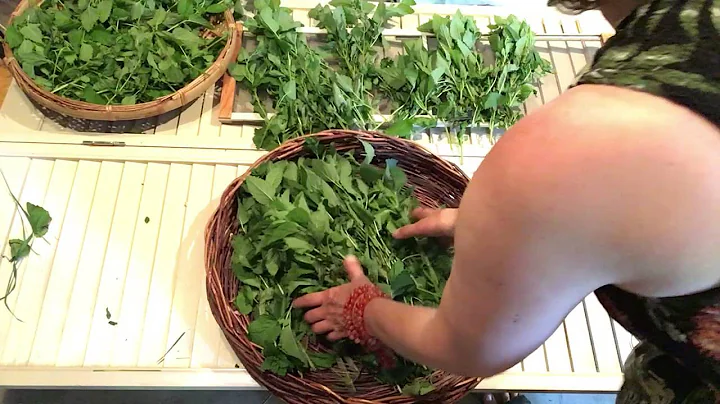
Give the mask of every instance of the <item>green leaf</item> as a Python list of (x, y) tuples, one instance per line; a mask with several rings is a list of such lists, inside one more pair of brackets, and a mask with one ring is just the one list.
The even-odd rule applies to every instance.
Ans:
[(98, 12), (94, 7), (90, 6), (81, 14), (81, 23), (83, 27), (87, 32), (91, 31), (94, 27), (98, 20)]
[(265, 352), (265, 358), (260, 368), (263, 371), (269, 371), (276, 374), (280, 376), (285, 376), (290, 368), (292, 367), (292, 363), (290, 361), (283, 353), (278, 351), (271, 354)]
[(462, 16), (459, 11), (451, 18), (449, 30), (451, 38), (461, 43), (464, 29), (464, 24), (462, 21)]
[(373, 146), (369, 143), (363, 140), (360, 140), (361, 145), (362, 144), (365, 155), (365, 158), (362, 164), (366, 165), (371, 163), (375, 156), (375, 151)]
[(300, 347), (295, 338), (292, 328), (288, 325), (282, 328), (280, 336), (280, 349), (285, 353), (290, 356), (300, 360), (305, 364), (308, 365), (309, 361), (307, 353), (302, 352), (305, 351)]
[(198, 47), (203, 44), (203, 40), (198, 36), (198, 34), (188, 29), (181, 27), (176, 27), (172, 32), (172, 36), (174, 40), (183, 46), (193, 49)]
[(212, 14), (222, 13), (230, 7), (225, 3), (217, 3), (207, 7), (205, 11)]
[(11, 48), (15, 48), (19, 46), (23, 41), (23, 37), (20, 33), (15, 24), (10, 24), (7, 29), (5, 33), (5, 39), (8, 44)]
[(492, 92), (487, 95), (487, 98), (483, 106), (483, 108), (488, 109), (497, 108), (499, 100), (501, 96), (502, 95), (496, 92)]
[(298, 253), (302, 254), (312, 250), (315, 248), (311, 244), (306, 241), (299, 238), (293, 237), (286, 237), (284, 240), (287, 246), (291, 249)]
[(179, 0), (177, 8), (178, 12), (181, 16), (186, 17), (194, 13), (194, 1), (192, 0)]
[(48, 211), (41, 207), (28, 202), (26, 205), (26, 210), (28, 217), (28, 221), (32, 229), (34, 237), (40, 238), (44, 236), (48, 231), (50, 223), (52, 219)]
[(113, 6), (113, 0), (103, 0), (98, 4), (97, 8), (98, 20), (103, 23), (107, 21), (111, 14)]
[(415, 284), (412, 277), (408, 272), (404, 271), (397, 276), (391, 280), (390, 286), (392, 291), (393, 298), (404, 295), (415, 288)]
[(327, 369), (333, 367), (337, 362), (337, 356), (331, 353), (313, 352), (309, 352), (310, 361), (314, 364), (316, 368), (321, 369)]
[(9, 244), (11, 252), (11, 256), (10, 261), (15, 263), (29, 255), (31, 250), (30, 245), (31, 240), (32, 242), (32, 237), (28, 237), (28, 238), (24, 240), (18, 239), (13, 239), (9, 240)]
[(235, 304), (241, 314), (245, 315), (249, 315), (252, 311), (253, 307), (253, 299), (251, 296), (255, 293), (248, 287), (242, 287), (239, 292), (235, 300)]
[(129, 96), (125, 96), (121, 101), (121, 104), (124, 105), (134, 105), (136, 102), (136, 96), (134, 95), (127, 95)]
[(83, 43), (80, 48), (79, 56), (80, 60), (87, 62), (91, 60), (92, 60), (93, 54), (93, 50), (92, 46), (86, 43)]
[(409, 138), (412, 133), (413, 125), (413, 119), (406, 119), (404, 120), (400, 120), (395, 122), (389, 127), (385, 130), (385, 134), (405, 138)]
[(144, 2), (140, 1), (136, 1), (133, 5), (131, 9), (131, 18), (134, 20), (138, 20), (142, 17), (145, 10), (145, 6)]
[(254, 176), (250, 176), (245, 179), (245, 186), (248, 191), (258, 203), (267, 206), (274, 200), (275, 196), (275, 190), (271, 184), (269, 184), (264, 180), (260, 178)]
[(434, 385), (428, 380), (424, 378), (417, 378), (410, 384), (403, 387), (402, 392), (404, 395), (411, 396), (422, 396), (427, 394), (435, 390)]
[(34, 42), (41, 44), (43, 43), (43, 34), (40, 29), (38, 24), (28, 24), (21, 28), (20, 32), (25, 39), (28, 39)]
[(108, 102), (99, 95), (98, 96), (97, 92), (89, 85), (84, 87), (83, 94), (83, 99), (87, 102), (97, 104), (104, 105)]
[(281, 332), (281, 328), (278, 321), (268, 316), (262, 316), (248, 324), (248, 336), (251, 341), (263, 347), (273, 347)]
[(345, 91), (349, 93), (351, 93), (354, 91), (353, 86), (352, 80), (351, 78), (341, 74), (337, 74), (336, 76), (336, 80), (339, 86)]
[(310, 222), (310, 214), (306, 209), (301, 207), (297, 207), (288, 213), (287, 219), (299, 224), (304, 227), (308, 226)]
[(270, 8), (264, 8), (260, 11), (259, 16), (262, 21), (273, 33), (277, 33), (280, 28), (278, 22), (274, 19), (272, 11)]
[(283, 85), (283, 92), (286, 98), (290, 100), (295, 100), (297, 96), (296, 89), (296, 84), (295, 80), (291, 80), (289, 81)]

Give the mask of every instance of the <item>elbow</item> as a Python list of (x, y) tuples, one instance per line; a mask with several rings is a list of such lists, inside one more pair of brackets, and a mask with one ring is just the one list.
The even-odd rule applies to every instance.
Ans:
[(450, 373), (460, 376), (469, 377), (488, 378), (496, 375), (508, 369), (510, 367), (488, 361), (487, 358), (482, 358), (475, 355), (469, 355), (458, 359), (451, 364), (449, 363), (445, 370)]

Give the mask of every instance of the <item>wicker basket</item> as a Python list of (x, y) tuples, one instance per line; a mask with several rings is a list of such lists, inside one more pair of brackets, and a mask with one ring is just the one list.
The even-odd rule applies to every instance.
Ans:
[[(354, 383), (355, 391), (351, 392), (332, 370), (310, 372), (301, 377), (289, 374), (283, 377), (259, 370), (263, 360), (261, 349), (250, 341), (247, 336), (248, 317), (240, 314), (233, 303), (239, 288), (239, 282), (235, 277), (231, 268), (231, 238), (238, 228), (236, 195), (244, 180), (257, 165), (269, 160), (292, 160), (307, 154), (304, 146), (307, 136), (288, 141), (259, 159), (245, 174), (232, 182), (222, 195), (219, 206), (209, 222), (206, 231), (206, 249), (207, 291), (210, 308), (233, 349), (252, 377), (273, 393), (289, 403), (329, 404), (334, 403), (388, 403), (396, 404), (418, 402), (447, 403), (459, 400), (477, 385), (481, 379), (455, 376), (437, 371), (432, 376), (435, 390), (419, 399), (402, 395), (395, 387), (381, 384), (371, 375), (362, 373)], [(434, 155), (415, 143), (403, 139), (391, 138), (377, 133), (334, 130), (312, 135), (323, 144), (332, 143), (339, 152), (363, 149), (359, 139), (372, 143), (379, 161), (391, 158), (397, 159), (400, 167), (406, 172), (409, 184), (415, 187), (415, 195), (423, 205), (431, 207), (447, 206), (457, 207), (468, 182), (468, 178), (458, 167)]]
[[(229, 33), (228, 41), (213, 64), (203, 73), (178, 91), (148, 102), (132, 105), (99, 105), (58, 96), (40, 87), (23, 71), (20, 65), (13, 55), (10, 47), (6, 42), (2, 44), (5, 56), (4, 61), (11, 74), (19, 86), (30, 99), (40, 105), (58, 113), (72, 117), (93, 120), (114, 121), (143, 119), (159, 115), (176, 109), (188, 104), (196, 99), (201, 95), (222, 76), (227, 69), (229, 64), (235, 60), (241, 46), (241, 26), (236, 24), (231, 9), (224, 12), (226, 26)], [(8, 24), (16, 17), (22, 14), (24, 10), (36, 3), (32, 0), (22, 0), (11, 15)]]

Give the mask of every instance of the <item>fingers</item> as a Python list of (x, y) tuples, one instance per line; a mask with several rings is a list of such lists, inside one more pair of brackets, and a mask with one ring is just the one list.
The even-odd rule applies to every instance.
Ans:
[(348, 277), (351, 282), (357, 279), (364, 277), (364, 271), (360, 262), (355, 256), (350, 255), (345, 258), (343, 263), (348, 275)]
[(346, 332), (342, 331), (332, 331), (327, 335), (327, 339), (330, 341), (337, 341), (341, 339), (347, 338), (347, 336)]
[(438, 211), (437, 209), (434, 209), (426, 207), (418, 207), (411, 212), (411, 217), (415, 219), (416, 220), (420, 220), (425, 218), (429, 216)]
[(321, 307), (309, 311), (305, 313), (304, 318), (307, 323), (312, 324), (319, 322), (323, 320), (327, 317), (327, 312), (325, 308)]
[(308, 308), (320, 306), (326, 301), (327, 291), (318, 292), (309, 294), (301, 297), (293, 301), (293, 307), (298, 308)]
[[(429, 214), (426, 212), (429, 208), (417, 208), (420, 209), (425, 209), (421, 212), (417, 212), (418, 217), (422, 215), (428, 215), (414, 223), (406, 226), (404, 226), (392, 234), (397, 239), (406, 239), (412, 237), (424, 236), (429, 237), (450, 237), (454, 234), (454, 229), (457, 213), (457, 209), (450, 209), (432, 210)], [(412, 213), (415, 215), (417, 210)]]
[(327, 320), (323, 320), (312, 325), (311, 330), (316, 334), (324, 334), (334, 330), (334, 326), (331, 322)]

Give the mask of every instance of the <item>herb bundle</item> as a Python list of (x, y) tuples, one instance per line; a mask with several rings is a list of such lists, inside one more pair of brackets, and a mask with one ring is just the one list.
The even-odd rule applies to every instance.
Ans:
[(223, 20), (221, 13), (233, 5), (230, 0), (46, 0), (37, 6), (32, 6), (12, 21), (6, 32), (6, 40), (23, 69), (38, 85), (55, 94), (72, 99), (98, 104), (132, 104), (150, 101), (178, 90), (197, 77), (213, 63), (226, 41), (226, 34), (215, 29), (213, 24)]
[[(365, 160), (360, 164), (353, 155), (341, 155), (333, 150), (318, 151), (318, 158), (300, 158), (295, 161), (268, 162), (256, 168), (243, 184), (238, 194), (238, 234), (233, 237), (232, 268), (241, 285), (235, 301), (238, 311), (253, 318), (248, 327), (248, 338), (262, 347), (265, 359), (261, 369), (283, 375), (291, 371), (302, 371), (333, 367), (358, 370), (356, 363), (376, 373), (382, 381), (400, 385), (409, 385), (407, 392), (417, 394), (433, 390), (427, 379), (415, 379), (430, 374), (430, 370), (404, 360), (394, 369), (381, 371), (375, 359), (347, 341), (330, 346), (314, 335), (302, 318), (302, 312), (291, 307), (292, 300), (302, 295), (327, 289), (347, 282), (342, 262), (346, 255), (353, 254), (359, 258), (372, 282), (381, 285), (395, 300), (427, 306), (437, 306), (450, 271), (452, 258), (450, 251), (433, 239), (395, 240), (391, 235), (394, 230), (409, 223), (408, 214), (418, 204), (406, 182), (406, 176), (393, 159), (386, 161), (384, 169), (369, 165), (374, 158), (373, 148), (365, 143)], [(343, 375), (348, 385), (352, 386), (352, 370)], [(308, 347), (317, 343), (326, 348), (322, 353)]]
[(439, 121), (444, 123), (448, 131), (455, 132), (449, 139), (455, 138), (461, 143), (466, 129), (471, 126), (487, 125), (491, 135), (495, 127), (506, 128), (517, 122), (521, 115), (520, 105), (536, 90), (535, 83), (544, 75), (551, 72), (550, 64), (541, 58), (534, 48), (534, 36), (528, 24), (511, 15), (507, 19), (495, 16), (495, 24), (490, 25), (489, 41), (494, 60), (484, 61), (480, 43), (481, 35), (476, 26), (473, 18), (464, 16), (458, 12), (450, 18), (436, 15), (428, 22), (419, 27), (420, 31), (432, 33), (438, 46), (432, 50), (426, 49), (420, 39), (403, 43), (405, 53), (395, 60), (383, 59), (383, 93), (394, 102), (396, 126), (405, 128), (403, 135), (408, 135), (414, 124), (421, 126), (433, 126)]
[[(48, 232), (50, 223), (52, 219), (48, 211), (37, 205), (27, 202), (24, 209), (11, 190), (6, 178), (2, 172), (0, 172), (9, 194), (13, 200), (20, 215), (21, 226), (23, 233), (22, 239), (9, 239), (10, 257), (2, 256), (12, 264), (12, 268), (4, 296), (0, 297), (8, 311), (15, 316), (8, 304), (8, 298), (12, 292), (16, 289), (19, 266), (22, 260), (29, 256), (32, 249), (32, 245), (35, 239), (44, 237)], [(28, 235), (25, 230), (25, 219), (31, 227), (31, 231)]]
[[(379, 31), (391, 17), (404, 15), (409, 7), (404, 3), (394, 6), (386, 6), (382, 3), (376, 7), (366, 1), (350, 0), (334, 0), (331, 4), (350, 2), (357, 7), (362, 7), (363, 13), (351, 6), (338, 7), (332, 10), (317, 8), (312, 12), (329, 29), (331, 42), (347, 50), (340, 59), (342, 68), (335, 70), (330, 65), (329, 56), (320, 49), (311, 48), (303, 35), (297, 33), (296, 28), (302, 25), (292, 19), (291, 10), (280, 7), (279, 0), (256, 0), (254, 4), (256, 15), (246, 21), (245, 26), (258, 42), (256, 49), (250, 55), (245, 49), (240, 52), (237, 63), (230, 67), (230, 74), (251, 92), (255, 111), (266, 120), (255, 133), (254, 143), (259, 148), (268, 150), (291, 138), (331, 128), (349, 128), (366, 129), (375, 125), (372, 116), (375, 110), (369, 92), (371, 72), (375, 67), (368, 68), (367, 63), (375, 58), (373, 47), (380, 38)], [(273, 115), (269, 116), (263, 101), (270, 98)]]

